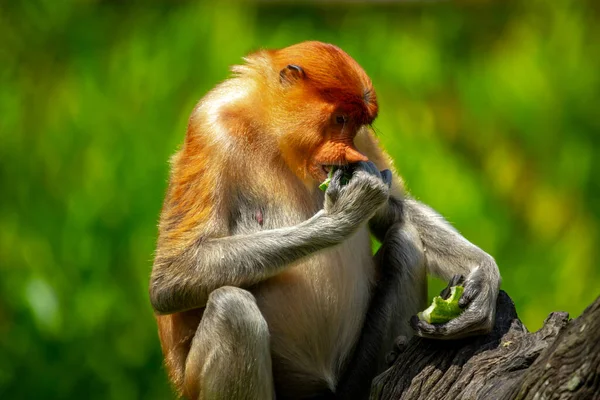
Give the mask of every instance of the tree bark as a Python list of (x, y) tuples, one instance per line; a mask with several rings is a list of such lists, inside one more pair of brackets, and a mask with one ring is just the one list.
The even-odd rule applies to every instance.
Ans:
[(505, 292), (501, 291), (498, 300), (495, 327), (489, 335), (453, 341), (438, 341), (414, 337), (399, 349), (400, 353), (392, 366), (374, 380), (371, 395), (371, 400), (397, 400), (480, 399), (485, 400), (532, 399), (600, 399), (600, 296), (577, 319), (569, 321), (568, 313), (560, 312), (551, 313), (540, 330), (530, 334), (518, 318), (513, 302)]

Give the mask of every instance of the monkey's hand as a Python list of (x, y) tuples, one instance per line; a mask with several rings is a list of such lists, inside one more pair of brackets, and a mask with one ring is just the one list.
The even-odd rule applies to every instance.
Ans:
[(338, 220), (339, 223), (353, 230), (363, 222), (371, 218), (374, 214), (388, 199), (391, 180), (389, 171), (380, 172), (372, 162), (360, 162), (353, 165), (352, 177), (346, 185), (342, 185), (342, 178), (344, 174), (344, 170), (340, 168), (333, 173), (329, 186), (325, 194), (325, 200), (324, 209), (327, 214)]
[(448, 285), (439, 295), (446, 300), (450, 295), (450, 287), (459, 285), (464, 286), (464, 291), (458, 306), (465, 309), (457, 318), (443, 324), (430, 324), (421, 320), (416, 316), (411, 317), (411, 324), (418, 336), (429, 338), (450, 340), (488, 333), (492, 330), (495, 316), (497, 295), (499, 289), (497, 284), (486, 278), (482, 268), (477, 268), (465, 278), (461, 275), (455, 275), (451, 280)]

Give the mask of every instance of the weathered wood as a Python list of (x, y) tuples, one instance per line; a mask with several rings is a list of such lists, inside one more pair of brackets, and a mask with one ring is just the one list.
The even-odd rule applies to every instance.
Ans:
[(407, 342), (392, 366), (374, 380), (371, 396), (371, 400), (431, 400), (480, 399), (484, 400), (533, 399), (600, 399), (600, 297), (578, 318), (569, 322), (567, 313), (559, 312), (551, 313), (540, 330), (530, 334), (518, 318), (513, 302), (506, 293), (501, 291), (498, 300), (495, 328), (489, 335), (454, 341), (438, 341), (414, 337)]

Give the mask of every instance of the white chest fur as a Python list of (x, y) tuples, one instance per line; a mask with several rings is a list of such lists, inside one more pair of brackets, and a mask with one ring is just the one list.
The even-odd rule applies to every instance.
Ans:
[(283, 273), (263, 283), (254, 290), (260, 308), (268, 323), (271, 334), (271, 349), (274, 356), (285, 361), (291, 369), (303, 374), (312, 375), (326, 381), (334, 387), (346, 355), (358, 339), (369, 302), (370, 290), (374, 277), (374, 265), (372, 259), (369, 234), (366, 228), (362, 228), (345, 242), (338, 246), (325, 250), (299, 261)]

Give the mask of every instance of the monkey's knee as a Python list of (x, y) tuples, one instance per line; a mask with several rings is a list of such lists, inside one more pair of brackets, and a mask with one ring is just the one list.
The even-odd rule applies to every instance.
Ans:
[(273, 388), (268, 326), (257, 305), (254, 296), (248, 291), (234, 287), (221, 287), (210, 294), (204, 314), (192, 343), (186, 364), (185, 378), (186, 382), (186, 395), (191, 398), (209, 399), (215, 393), (222, 398), (251, 399), (267, 399), (271, 397)]
[(214, 290), (209, 296), (208, 302), (205, 310), (204, 317), (212, 321), (212, 329), (216, 330), (220, 334), (237, 341), (237, 345), (244, 345), (256, 343), (257, 339), (260, 342), (268, 341), (269, 337), (268, 325), (256, 303), (254, 296), (246, 290), (235, 287), (226, 286)]
[(239, 357), (243, 357), (250, 353), (268, 351), (269, 345), (269, 328), (252, 294), (246, 290), (230, 286), (225, 286), (215, 290), (210, 294), (198, 333), (199, 339), (206, 343), (216, 342), (220, 348), (221, 353), (229, 353)]

